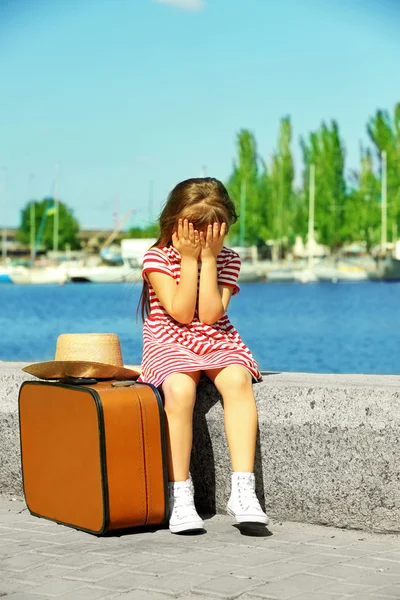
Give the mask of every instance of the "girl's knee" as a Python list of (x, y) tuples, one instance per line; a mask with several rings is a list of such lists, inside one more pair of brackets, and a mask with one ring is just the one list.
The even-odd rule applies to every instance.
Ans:
[(243, 392), (252, 389), (252, 377), (250, 373), (243, 367), (239, 365), (233, 365), (224, 369), (223, 378), (218, 378), (221, 380), (215, 382), (217, 386), (223, 391), (225, 390), (230, 391), (241, 391)]
[(165, 401), (165, 407), (168, 409), (184, 409), (193, 406), (196, 398), (196, 383), (192, 378), (184, 376), (174, 375), (165, 380), (162, 387)]

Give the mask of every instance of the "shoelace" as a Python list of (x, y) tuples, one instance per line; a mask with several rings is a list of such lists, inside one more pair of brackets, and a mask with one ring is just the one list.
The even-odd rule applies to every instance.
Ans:
[(182, 513), (188, 516), (197, 516), (197, 512), (192, 499), (189, 497), (181, 497), (174, 501), (174, 507), (173, 511), (179, 519), (182, 517)]
[(237, 483), (239, 495), (249, 500), (254, 500), (258, 501), (253, 484), (251, 480), (245, 477), (238, 477)]
[(189, 490), (181, 490), (179, 494), (175, 493), (173, 494), (174, 506), (175, 510), (185, 506), (192, 508), (195, 512), (195, 509), (193, 497)]

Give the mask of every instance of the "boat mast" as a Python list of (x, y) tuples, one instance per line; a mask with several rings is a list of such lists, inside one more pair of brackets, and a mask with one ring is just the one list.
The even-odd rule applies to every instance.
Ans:
[(59, 234), (59, 177), (60, 165), (56, 164), (55, 172), (54, 195), (54, 207), (55, 213), (54, 211), (53, 232), (53, 251), (56, 252), (58, 251)]
[(114, 226), (114, 230), (118, 227), (119, 219), (119, 197), (118, 192), (115, 192), (114, 201), (114, 211), (113, 216)]
[(2, 241), (2, 257), (3, 261), (6, 261), (7, 255), (7, 230), (6, 225), (7, 203), (7, 167), (2, 167), (3, 175), (3, 191), (2, 216), (3, 220)]
[(148, 221), (149, 225), (153, 225), (153, 208), (154, 188), (154, 181), (150, 179), (149, 184), (149, 189), (148, 210)]
[(36, 247), (35, 240), (36, 236), (35, 219), (35, 202), (36, 201), (32, 200), (30, 206), (30, 235), (31, 257), (31, 263), (34, 264), (36, 252)]
[(35, 245), (36, 237), (36, 228), (35, 217), (36, 219), (35, 203), (33, 191), (33, 182), (35, 177), (32, 172), (29, 177), (29, 182), (28, 195), (30, 199), (30, 242), (31, 264), (33, 265), (35, 260), (36, 248), (36, 243)]
[(386, 255), (387, 239), (387, 154), (384, 149), (381, 154), (382, 164), (381, 189), (381, 252), (384, 257)]
[(308, 266), (311, 270), (313, 266), (313, 258), (314, 236), (314, 222), (315, 200), (315, 165), (311, 163), (310, 167), (309, 182), (309, 207), (308, 230)]
[(242, 249), (244, 247), (245, 239), (245, 230), (246, 208), (246, 181), (244, 178), (241, 183), (240, 206), (240, 224), (239, 245)]

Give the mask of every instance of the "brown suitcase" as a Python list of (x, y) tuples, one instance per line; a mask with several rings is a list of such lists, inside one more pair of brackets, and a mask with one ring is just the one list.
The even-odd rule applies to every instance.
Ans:
[(41, 381), (27, 381), (22, 384), (19, 395), (20, 436), (23, 484), (27, 507), (32, 515), (42, 517), (98, 535), (123, 528), (163, 524), (167, 518), (168, 504), (168, 483), (163, 404), (157, 389), (150, 385), (132, 382), (101, 381), (83, 385), (72, 385), (68, 383)]

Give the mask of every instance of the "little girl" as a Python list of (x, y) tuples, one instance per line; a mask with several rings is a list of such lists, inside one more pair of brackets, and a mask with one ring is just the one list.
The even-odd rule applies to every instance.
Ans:
[(204, 524), (194, 506), (192, 481), (189, 472), (192, 443), (192, 424), (197, 385), (203, 373), (213, 382), (223, 398), (225, 428), (232, 464), (232, 490), (226, 511), (239, 522), (251, 522), (268, 523), (268, 517), (262, 510), (255, 493), (254, 464), (257, 424), (257, 411), (251, 382), (262, 380), (256, 361), (225, 314), (231, 297), (240, 291), (237, 282), (240, 269), (239, 254), (223, 246), (224, 237), (237, 218), (234, 205), (222, 183), (210, 177), (184, 180), (172, 190), (160, 216), (160, 237), (145, 255), (143, 265), (143, 290), (139, 305), (144, 319), (142, 373), (139, 379), (161, 388), (164, 397), (167, 431), (170, 514), (169, 529), (174, 533), (204, 528)]

